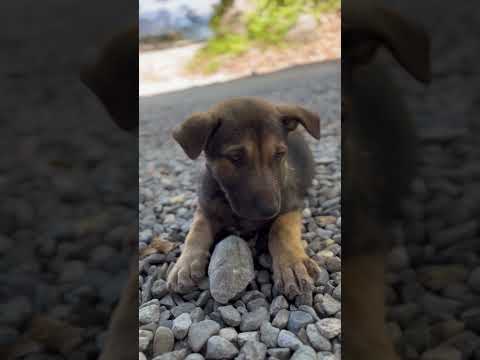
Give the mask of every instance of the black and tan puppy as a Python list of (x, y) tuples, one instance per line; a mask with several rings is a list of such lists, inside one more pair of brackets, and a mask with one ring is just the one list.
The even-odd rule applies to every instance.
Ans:
[(309, 290), (318, 272), (318, 267), (305, 253), (301, 240), (301, 209), (305, 192), (311, 182), (314, 172), (312, 155), (298, 128), (299, 123), (315, 139), (320, 138), (320, 120), (317, 115), (299, 106), (291, 105), (275, 105), (257, 98), (237, 98), (220, 103), (207, 112), (194, 114), (174, 130), (173, 137), (181, 146), (190, 159), (197, 159), (203, 150), (206, 160), (206, 166), (198, 196), (198, 207), (182, 253), (168, 277), (168, 284), (173, 291), (188, 292), (205, 274), (210, 249), (214, 241), (231, 233), (246, 237), (259, 232), (268, 233), (268, 248), (272, 257), (274, 284), (282, 292), (291, 297)]
[(393, 222), (399, 218), (402, 199), (406, 196), (415, 172), (416, 140), (414, 124), (407, 111), (400, 92), (396, 87), (385, 65), (374, 61), (377, 50), (381, 47), (387, 48), (398, 62), (418, 81), (426, 83), (430, 80), (429, 40), (424, 31), (396, 13), (376, 5), (371, 1), (350, 1), (343, 7), (342, 26), (342, 250), (342, 320), (346, 325), (342, 331), (344, 349), (342, 356), (348, 360), (393, 360), (398, 358), (385, 325), (385, 254), (392, 244), (389, 230)]

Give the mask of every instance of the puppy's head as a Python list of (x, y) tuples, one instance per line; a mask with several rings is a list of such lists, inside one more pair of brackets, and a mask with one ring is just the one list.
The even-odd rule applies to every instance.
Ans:
[[(347, 2), (342, 9), (342, 63), (347, 66), (347, 72), (356, 66), (368, 63), (374, 56), (378, 48), (382, 46), (387, 48), (398, 62), (417, 80), (424, 83), (428, 83), (431, 77), (430, 68), (430, 44), (428, 34), (421, 28), (403, 17), (397, 13), (382, 6), (378, 0), (353, 0)], [(344, 70), (342, 66), (342, 74)]]
[(287, 136), (300, 124), (314, 137), (318, 139), (320, 135), (320, 121), (318, 116), (298, 106), (292, 105), (276, 105), (254, 98), (236, 98), (219, 104), (207, 112), (194, 114), (175, 129), (172, 135), (190, 158), (195, 159), (204, 151), (207, 162), (207, 167), (225, 194), (234, 212), (240, 217), (253, 220), (266, 220), (274, 217), (279, 213), (281, 206), (281, 188), (286, 170), (286, 156), (288, 151)]

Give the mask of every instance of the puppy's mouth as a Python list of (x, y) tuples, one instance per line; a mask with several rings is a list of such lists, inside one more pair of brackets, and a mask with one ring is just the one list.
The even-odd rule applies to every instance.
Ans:
[(251, 208), (247, 208), (237, 207), (227, 194), (227, 198), (231, 208), (235, 215), (243, 219), (253, 221), (266, 221), (271, 220), (278, 216), (281, 209), (280, 200), (278, 196), (273, 206), (256, 206)]

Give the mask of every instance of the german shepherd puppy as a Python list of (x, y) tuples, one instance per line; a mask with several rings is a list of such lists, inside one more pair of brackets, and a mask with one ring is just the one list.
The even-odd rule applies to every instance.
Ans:
[(313, 138), (320, 139), (320, 120), (317, 115), (299, 106), (282, 104), (273, 104), (257, 98), (235, 98), (221, 103), (206, 112), (194, 114), (174, 130), (173, 137), (181, 146), (189, 158), (196, 159), (204, 151), (206, 164), (198, 195), (198, 206), (181, 256), (167, 278), (171, 290), (182, 293), (190, 291), (198, 281), (204, 277), (211, 247), (214, 241), (232, 233), (244, 237), (260, 232), (268, 234), (268, 248), (272, 257), (274, 286), (290, 298), (310, 290), (319, 270), (317, 264), (306, 255), (301, 240), (301, 210), (304, 195), (313, 178), (314, 166), (312, 155), (297, 126), (301, 125)]

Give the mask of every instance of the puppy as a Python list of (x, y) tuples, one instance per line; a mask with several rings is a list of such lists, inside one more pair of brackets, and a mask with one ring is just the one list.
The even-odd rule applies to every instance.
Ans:
[(402, 101), (401, 93), (396, 89), (386, 67), (372, 62), (378, 47), (385, 46), (399, 63), (418, 81), (428, 83), (430, 79), (429, 44), (428, 37), (424, 31), (397, 14), (373, 3), (351, 2), (343, 9), (342, 26), (342, 194), (343, 279), (342, 316), (347, 325), (342, 331), (345, 359), (376, 359), (389, 360), (398, 359), (385, 325), (385, 277), (385, 252), (391, 245), (389, 229), (393, 221), (399, 217), (402, 198), (406, 195), (415, 172), (416, 140), (414, 126)]
[(319, 271), (317, 264), (307, 256), (301, 243), (301, 209), (305, 192), (313, 178), (314, 166), (311, 152), (297, 128), (299, 124), (314, 138), (320, 139), (320, 120), (317, 115), (299, 106), (291, 105), (276, 105), (257, 98), (236, 98), (221, 103), (206, 112), (194, 114), (175, 129), (172, 136), (180, 145), (190, 159), (197, 159), (203, 150), (206, 164), (198, 194), (198, 205), (182, 254), (169, 274), (167, 281), (171, 290), (182, 293), (190, 291), (198, 281), (204, 277), (211, 247), (214, 242), (229, 234), (236, 234), (245, 238), (257, 233), (268, 234), (267, 245), (273, 261), (273, 277), (276, 288), (290, 298), (310, 290)]

